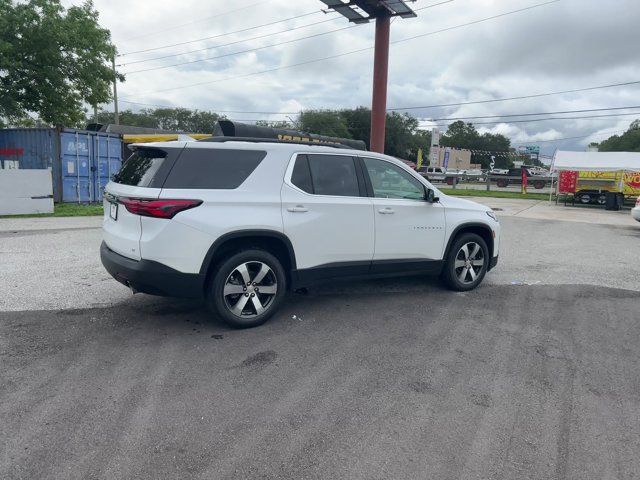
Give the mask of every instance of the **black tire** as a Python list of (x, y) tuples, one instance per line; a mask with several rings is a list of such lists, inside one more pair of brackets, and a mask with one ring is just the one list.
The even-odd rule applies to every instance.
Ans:
[(508, 181), (504, 179), (498, 179), (496, 183), (497, 186), (503, 188), (508, 186)]
[[(235, 328), (247, 328), (259, 326), (266, 322), (279, 308), (286, 294), (286, 277), (284, 269), (278, 259), (268, 252), (260, 249), (252, 249), (239, 252), (215, 266), (214, 274), (207, 289), (207, 303), (212, 312), (226, 323)], [(243, 271), (249, 275), (249, 281), (258, 278), (262, 265), (267, 265), (269, 272), (260, 281), (248, 286), (244, 282), (246, 278)], [(274, 290), (274, 294), (259, 292), (260, 288)], [(225, 296), (225, 286), (231, 291), (238, 293), (229, 293)], [(234, 313), (233, 307), (239, 308), (240, 313)], [(265, 309), (261, 312), (257, 312), (260, 305)]]
[(537, 189), (543, 189), (545, 185), (545, 182), (543, 181), (534, 181), (534, 188)]
[(592, 196), (588, 193), (578, 193), (577, 196), (577, 200), (582, 204), (586, 204), (584, 205), (591, 203), (593, 200)]
[[(482, 281), (488, 269), (490, 258), (490, 254), (485, 241), (478, 235), (474, 233), (462, 233), (455, 238), (447, 254), (441, 277), (443, 281), (450, 289), (458, 291), (468, 291), (477, 287)], [(475, 266), (471, 265), (475, 277), (474, 279), (468, 269), (464, 276), (464, 281), (459, 278), (466, 267), (456, 267), (456, 260), (463, 260), (464, 254), (460, 255), (462, 247), (470, 244), (477, 244), (481, 250), (482, 254), (482, 265), (476, 264)], [(476, 254), (476, 263), (480, 260)]]

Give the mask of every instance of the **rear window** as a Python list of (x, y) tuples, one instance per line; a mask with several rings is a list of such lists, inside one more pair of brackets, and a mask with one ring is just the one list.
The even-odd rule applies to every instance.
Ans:
[(317, 155), (307, 155), (313, 188), (313, 192), (318, 195), (343, 196), (351, 196), (356, 197), (360, 195), (356, 171), (353, 157), (336, 155)]
[(120, 184), (133, 186), (146, 187), (152, 186), (153, 181), (164, 162), (167, 156), (167, 152), (159, 149), (146, 149), (139, 149), (132, 154), (123, 164), (119, 172), (113, 176), (113, 181)]
[(164, 188), (185, 189), (234, 189), (240, 186), (258, 166), (266, 155), (265, 151), (199, 148), (191, 149), (187, 148), (181, 154), (163, 186)]

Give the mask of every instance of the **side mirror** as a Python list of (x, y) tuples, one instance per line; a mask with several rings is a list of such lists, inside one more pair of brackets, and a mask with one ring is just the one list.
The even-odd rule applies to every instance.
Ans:
[(430, 189), (426, 189), (425, 200), (430, 203), (437, 203), (439, 200), (439, 198), (435, 196), (435, 194), (434, 190)]

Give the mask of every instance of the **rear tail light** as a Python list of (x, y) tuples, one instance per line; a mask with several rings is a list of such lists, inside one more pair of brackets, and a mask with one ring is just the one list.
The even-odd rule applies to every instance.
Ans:
[(638, 207), (640, 207), (640, 197), (638, 197), (636, 201), (636, 204), (634, 204)]
[(119, 198), (119, 203), (125, 206), (128, 211), (133, 214), (150, 217), (159, 218), (171, 219), (179, 212), (196, 207), (202, 204), (202, 200), (178, 199), (160, 199), (154, 200), (130, 198)]

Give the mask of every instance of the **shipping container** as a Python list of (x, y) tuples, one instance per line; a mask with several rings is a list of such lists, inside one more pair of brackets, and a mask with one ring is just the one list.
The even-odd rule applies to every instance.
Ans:
[(43, 128), (0, 129), (0, 168), (39, 169), (51, 169), (55, 202), (75, 202), (80, 203), (101, 202), (104, 188), (112, 175), (118, 171), (122, 162), (122, 143), (120, 135), (116, 134), (83, 130)]

